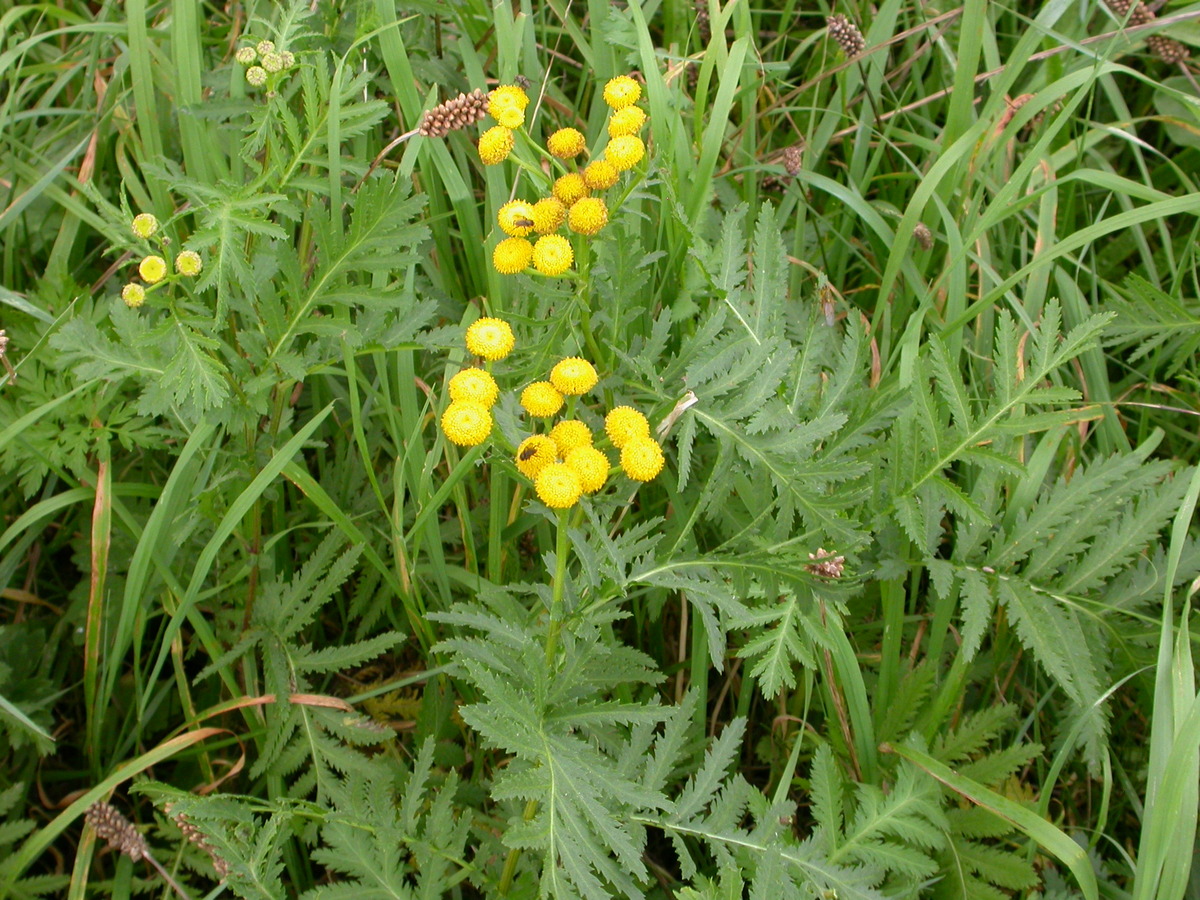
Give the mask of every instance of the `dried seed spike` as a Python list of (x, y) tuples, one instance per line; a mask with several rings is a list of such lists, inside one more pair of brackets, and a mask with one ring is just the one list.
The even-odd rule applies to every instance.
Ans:
[[(221, 857), (199, 829), (189, 821), (186, 815), (180, 813), (173, 817), (181, 832), (186, 839), (208, 855), (218, 876), (223, 879), (229, 874), (229, 864)], [(165, 808), (166, 814), (171, 815), (170, 803)]]
[(1153, 21), (1156, 16), (1139, 0), (1105, 0), (1106, 4), (1119, 19), (1126, 20), (1128, 25), (1141, 25)]
[(913, 235), (915, 239), (922, 249), (927, 251), (933, 248), (933, 237), (931, 231), (923, 222), (919, 222), (914, 228)]
[(110, 848), (128, 856), (134, 861), (149, 858), (149, 849), (144, 837), (138, 832), (134, 824), (127, 819), (111, 804), (101, 802), (90, 805), (85, 814), (85, 821), (91, 826), (98, 836), (106, 840)]
[(828, 33), (839, 45), (848, 58), (853, 58), (861, 54), (866, 48), (866, 42), (859, 28), (846, 17), (842, 15), (834, 15), (827, 18)]
[(707, 45), (711, 39), (711, 23), (707, 0), (694, 0), (693, 5), (698, 35), (702, 44)]
[(841, 577), (844, 571), (845, 556), (836, 555), (822, 548), (818, 548), (817, 552), (808, 554), (810, 560), (815, 561), (804, 566), (810, 573), (819, 577), (834, 579)]
[(788, 174), (794, 177), (800, 172), (802, 163), (803, 153), (803, 147), (799, 143), (786, 148), (783, 152), (783, 165)]
[(1190, 54), (1186, 46), (1177, 40), (1161, 34), (1154, 34), (1147, 37), (1147, 46), (1153, 54), (1168, 63), (1175, 64), (1184, 62), (1189, 59)]
[(420, 124), (417, 129), (417, 134), (426, 137), (444, 137), (452, 131), (459, 130), (483, 119), (487, 113), (487, 94), (478, 88), (468, 94), (463, 93), (428, 110), (423, 116)]

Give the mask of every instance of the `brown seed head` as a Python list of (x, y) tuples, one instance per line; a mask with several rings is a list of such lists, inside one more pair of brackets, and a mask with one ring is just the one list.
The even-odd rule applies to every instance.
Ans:
[(90, 805), (85, 814), (85, 821), (91, 826), (98, 836), (106, 840), (110, 848), (128, 856), (135, 861), (150, 857), (149, 849), (144, 837), (139, 833), (133, 823), (127, 819), (114, 807), (107, 803), (101, 802)]
[(929, 228), (924, 223), (920, 222), (914, 227), (913, 234), (914, 238), (923, 250), (930, 250), (933, 246), (933, 237)]
[[(187, 840), (209, 855), (215, 870), (221, 879), (228, 875), (229, 867), (227, 862), (218, 854), (216, 850), (207, 840), (204, 834), (188, 820), (187, 816), (181, 813), (173, 817), (181, 832)], [(170, 814), (170, 803), (164, 808), (168, 815)]]
[(844, 557), (827, 551), (823, 548), (818, 548), (816, 554), (808, 554), (810, 560), (815, 561), (804, 566), (810, 573), (819, 577), (833, 579), (840, 578), (844, 571)]
[(803, 147), (799, 144), (787, 147), (783, 152), (782, 163), (788, 174), (794, 177), (798, 174), (801, 169), (803, 154)]
[(487, 114), (487, 94), (478, 88), (468, 94), (463, 93), (427, 111), (423, 116), (417, 131), (419, 135), (426, 137), (444, 137), (451, 132), (467, 127), (483, 119)]
[(1179, 41), (1161, 34), (1154, 34), (1147, 38), (1147, 46), (1153, 54), (1168, 63), (1175, 64), (1189, 60), (1190, 54), (1186, 46)]
[(839, 45), (848, 58), (853, 58), (861, 54), (866, 48), (866, 42), (859, 28), (846, 17), (841, 15), (834, 15), (827, 18), (828, 33)]

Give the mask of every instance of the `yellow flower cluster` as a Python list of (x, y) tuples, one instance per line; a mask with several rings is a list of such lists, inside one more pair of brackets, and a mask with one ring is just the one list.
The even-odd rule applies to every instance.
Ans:
[[(505, 235), (493, 251), (493, 267), (502, 274), (517, 274), (532, 265), (537, 274), (554, 277), (568, 273), (575, 261), (577, 249), (568, 238), (555, 233), (565, 224), (571, 232), (588, 238), (596, 235), (609, 223), (610, 213), (606, 200), (596, 194), (617, 186), (622, 174), (641, 163), (647, 150), (639, 134), (648, 119), (644, 110), (635, 104), (641, 97), (641, 85), (630, 76), (622, 75), (608, 81), (602, 95), (612, 111), (608, 124), (609, 141), (601, 156), (587, 160), (586, 136), (576, 128), (565, 127), (551, 133), (545, 144), (550, 157), (576, 167), (559, 176), (551, 186), (550, 195), (533, 202), (517, 199), (503, 205), (497, 214), (498, 226)], [(520, 88), (504, 85), (489, 94), (488, 111), (500, 124), (488, 130), (480, 140), (480, 157), (486, 165), (506, 160), (514, 147), (511, 129), (522, 125), (527, 98)], [(584, 161), (574, 164), (569, 162), (583, 157)]]
[[(545, 505), (553, 509), (570, 508), (583, 496), (599, 492), (608, 480), (611, 464), (605, 452), (594, 445), (595, 437), (591, 428), (581, 419), (568, 417), (554, 423), (546, 434), (531, 434), (517, 446), (514, 462), (519, 472), (533, 481), (536, 494)], [(603, 436), (620, 454), (622, 470), (634, 481), (649, 481), (659, 474), (665, 464), (662, 448), (650, 435), (649, 423), (643, 414), (628, 406), (617, 406), (605, 416)], [(532, 419), (549, 419), (564, 407), (564, 396), (580, 397), (596, 386), (599, 375), (590, 362), (578, 357), (568, 357), (555, 364), (547, 381), (534, 382), (521, 391), (520, 404)]]
[[(144, 304), (149, 292), (146, 288), (155, 289), (162, 283), (177, 280), (171, 277), (171, 268), (166, 257), (157, 253), (150, 253), (140, 258), (136, 272), (144, 284), (129, 282), (122, 287), (121, 298), (129, 308), (136, 309)], [(139, 213), (130, 221), (130, 230), (134, 237), (144, 241), (151, 241), (164, 250), (170, 243), (168, 239), (160, 235), (160, 222), (152, 213)], [(197, 277), (203, 269), (203, 259), (196, 251), (184, 250), (175, 255), (174, 270), (177, 276)]]
[[(490, 436), (493, 425), (491, 410), (499, 396), (499, 387), (492, 374), (484, 368), (471, 367), (460, 370), (448, 382), (450, 401), (441, 417), (441, 427), (448, 440), (457, 445), (467, 447), (478, 445)], [(465, 340), (468, 351), (490, 362), (502, 359), (510, 353), (516, 342), (510, 325), (502, 319), (483, 316), (466, 329)]]

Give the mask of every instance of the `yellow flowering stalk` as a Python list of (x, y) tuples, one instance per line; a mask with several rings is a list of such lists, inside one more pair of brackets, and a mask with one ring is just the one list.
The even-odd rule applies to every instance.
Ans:
[(516, 274), (528, 267), (533, 255), (533, 245), (526, 239), (522, 237), (510, 237), (501, 241), (493, 251), (493, 266), (499, 273), (509, 275)]
[(547, 506), (554, 509), (565, 509), (574, 505), (578, 500), (582, 492), (581, 479), (576, 471), (562, 462), (554, 462), (541, 469), (535, 478), (535, 490), (540, 500)]
[(619, 171), (625, 171), (636, 165), (645, 156), (645, 146), (641, 138), (634, 135), (626, 135), (611, 139), (605, 150), (605, 159)]
[(568, 213), (568, 223), (570, 228), (577, 233), (591, 236), (596, 234), (608, 223), (608, 213), (606, 205), (603, 200), (597, 197), (586, 197), (573, 204)]
[(563, 128), (553, 133), (547, 140), (547, 149), (552, 156), (561, 159), (571, 159), (582, 153), (586, 147), (585, 136), (575, 128)]
[(167, 263), (162, 257), (154, 255), (145, 257), (139, 264), (138, 271), (143, 280), (150, 284), (154, 284), (162, 280), (167, 275)]
[(564, 396), (548, 381), (538, 381), (527, 386), (522, 392), (520, 398), (520, 404), (531, 417), (538, 418), (545, 418), (555, 415), (562, 407), (564, 403)]
[(517, 449), (515, 456), (515, 465), (522, 474), (531, 479), (535, 479), (538, 474), (542, 469), (556, 461), (557, 447), (550, 438), (544, 435), (532, 435), (521, 442)]
[(478, 147), (480, 158), (484, 165), (494, 165), (504, 161), (512, 151), (514, 144), (514, 138), (511, 130), (501, 125), (497, 125), (486, 130), (480, 138)]
[(565, 464), (576, 472), (580, 479), (582, 491), (586, 494), (592, 494), (600, 490), (604, 485), (607, 479), (610, 467), (609, 460), (605, 454), (591, 445), (584, 445), (573, 448), (564, 459)]
[(620, 174), (614, 165), (605, 159), (594, 160), (586, 166), (582, 174), (588, 188), (594, 190), (602, 190), (610, 188), (618, 181)]
[(533, 230), (542, 235), (550, 234), (558, 229), (566, 219), (567, 207), (562, 201), (555, 197), (546, 197), (533, 204), (530, 217), (533, 222)]
[(614, 110), (620, 110), (630, 106), (637, 102), (641, 95), (640, 85), (632, 78), (622, 74), (608, 81), (603, 91), (603, 97), (606, 103)]
[(648, 437), (650, 430), (648, 421), (642, 413), (632, 407), (621, 405), (610, 410), (605, 419), (605, 431), (614, 448), (621, 449), (631, 440), (637, 438)]
[(661, 472), (665, 462), (661, 446), (651, 437), (636, 437), (630, 439), (621, 449), (621, 467), (631, 479), (643, 482), (651, 480)]
[(539, 273), (549, 276), (558, 276), (570, 269), (574, 256), (574, 251), (570, 243), (565, 237), (555, 234), (550, 234), (539, 238), (533, 248), (533, 266)]
[(557, 390), (566, 395), (578, 396), (584, 394), (596, 385), (598, 381), (597, 372), (590, 362), (578, 357), (568, 357), (555, 364), (550, 375), (550, 382)]
[(490, 411), (482, 404), (471, 402), (453, 402), (448, 405), (441, 419), (442, 428), (448, 440), (457, 445), (466, 447), (475, 446), (487, 439), (492, 429), (492, 417)]
[(515, 338), (509, 324), (503, 320), (491, 317), (483, 317), (472, 323), (466, 331), (466, 345), (469, 352), (490, 361), (496, 361), (508, 356), (515, 344)]
[(555, 424), (549, 435), (556, 447), (558, 456), (564, 460), (570, 451), (578, 447), (591, 446), (592, 442), (592, 433), (586, 424), (577, 420), (564, 420)]
[(527, 237), (534, 229), (535, 223), (533, 206), (524, 200), (514, 200), (506, 203), (499, 210), (497, 215), (499, 227), (507, 234), (514, 237)]
[(589, 190), (582, 176), (578, 173), (569, 173), (562, 176), (555, 181), (552, 190), (553, 195), (568, 208), (578, 201), (589, 194)]
[(451, 401), (476, 403), (490, 409), (498, 398), (499, 388), (493, 376), (485, 370), (477, 367), (471, 367), (460, 371), (450, 378), (448, 385)]
[(632, 135), (637, 135), (647, 120), (646, 113), (639, 107), (631, 105), (616, 111), (609, 119), (607, 130), (610, 138)]

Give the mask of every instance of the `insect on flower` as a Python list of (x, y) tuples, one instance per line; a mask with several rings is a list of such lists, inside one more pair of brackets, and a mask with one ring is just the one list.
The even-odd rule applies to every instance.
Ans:
[(521, 461), (527, 461), (532, 458), (537, 454), (538, 450), (536, 446), (531, 445), (522, 450), (519, 456)]

